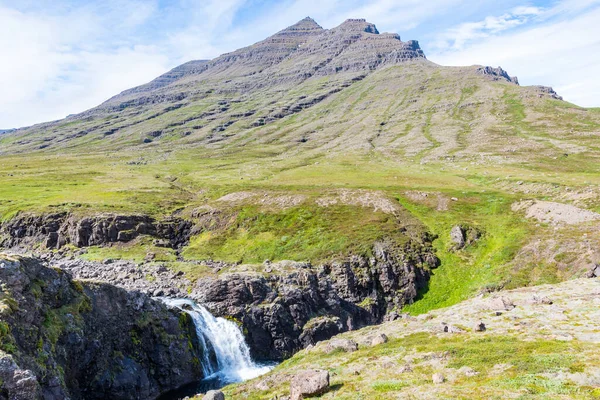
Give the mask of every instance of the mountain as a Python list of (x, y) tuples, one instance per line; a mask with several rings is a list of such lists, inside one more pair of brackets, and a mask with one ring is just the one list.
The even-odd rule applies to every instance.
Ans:
[[(516, 148), (534, 149), (546, 159), (574, 149), (577, 153), (590, 150), (584, 143), (587, 129), (598, 121), (598, 114), (561, 102), (545, 101), (560, 98), (551, 88), (538, 86), (523, 88), (501, 68), (479, 67), (443, 67), (427, 61), (417, 41), (402, 41), (397, 34), (379, 33), (375, 26), (363, 20), (349, 20), (327, 31), (311, 19), (307, 18), (265, 40), (209, 61), (192, 61), (178, 67), (147, 84), (125, 91), (93, 109), (63, 120), (18, 130), (0, 141), (3, 154), (44, 150), (48, 152), (90, 152), (118, 150), (141, 151), (163, 147), (175, 150), (192, 147), (231, 148), (268, 143), (277, 153), (284, 154), (301, 149), (304, 154), (350, 151), (367, 152), (373, 150), (419, 162), (451, 157), (462, 159), (506, 159), (521, 162), (532, 153), (522, 154)], [(335, 106), (344, 102), (349, 104), (344, 108)], [(572, 129), (584, 131), (570, 135)], [(513, 132), (508, 138), (501, 132)]]
[[(333, 256), (369, 252), (374, 242), (386, 238), (418, 240), (423, 230), (448, 243), (451, 227), (480, 231), (482, 237), (465, 262), (478, 275), (456, 290), (460, 298), (485, 284), (514, 285), (580, 275), (600, 260), (594, 227), (565, 222), (565, 230), (531, 224), (541, 211), (558, 218), (567, 211), (576, 216), (600, 212), (599, 178), (600, 166), (600, 109), (585, 109), (562, 100), (551, 88), (542, 86), (523, 87), (503, 69), (483, 66), (445, 67), (429, 61), (415, 40), (403, 41), (398, 34), (380, 33), (375, 25), (362, 19), (351, 19), (332, 29), (324, 29), (309, 17), (262, 41), (211, 60), (189, 61), (146, 84), (120, 93), (91, 110), (61, 120), (4, 133), (0, 139), (0, 208), (6, 245), (15, 246), (30, 237), (41, 237), (49, 245), (104, 246), (133, 239), (134, 254), (141, 253), (134, 241), (148, 233), (176, 250), (146, 248), (145, 252), (171, 257), (222, 259), (231, 263), (289, 259), (325, 262)], [(438, 250), (443, 265), (456, 263), (456, 255), (446, 248)], [(95, 229), (96, 224), (118, 225), (109, 231)], [(500, 269), (497, 274), (479, 267), (484, 265)], [(432, 305), (442, 300), (430, 293)], [(142, 233), (130, 231), (143, 223)], [(577, 235), (587, 235), (586, 241), (576, 241)]]
[[(0, 138), (0, 246), (20, 252), (35, 251), (62, 271), (80, 279), (97, 279), (152, 296), (180, 294), (196, 300), (215, 314), (238, 322), (255, 359), (282, 360), (335, 335), (394, 319), (403, 314), (418, 315), (497, 291), (600, 275), (600, 109), (583, 108), (563, 100), (550, 86), (520, 86), (518, 79), (501, 68), (485, 66), (443, 67), (428, 60), (416, 41), (403, 41), (397, 33), (380, 33), (374, 24), (356, 18), (326, 30), (308, 17), (262, 41), (213, 59), (188, 62), (144, 85), (124, 91), (92, 109), (67, 118), (5, 133)], [(532, 369), (536, 382), (555, 369)], [(290, 363), (314, 360), (300, 352)], [(539, 389), (542, 397), (555, 395), (547, 385)]]

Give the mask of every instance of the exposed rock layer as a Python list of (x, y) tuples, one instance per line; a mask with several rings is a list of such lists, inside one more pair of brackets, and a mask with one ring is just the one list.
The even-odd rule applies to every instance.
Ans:
[(129, 292), (108, 284), (72, 281), (68, 274), (43, 266), (39, 260), (30, 258), (14, 258), (0, 255), (0, 333), (0, 399), (56, 400), (61, 399), (151, 399), (163, 392), (200, 379), (201, 371), (198, 361), (199, 353), (194, 325), (184, 312), (167, 309), (165, 305), (137, 292)]
[(8, 248), (23, 245), (43, 243), (47, 249), (60, 248), (67, 244), (71, 244), (78, 247), (84, 247), (115, 242), (127, 242), (143, 234), (152, 236), (163, 240), (163, 245), (176, 248), (187, 243), (191, 233), (192, 226), (191, 222), (177, 218), (172, 218), (161, 221), (157, 221), (150, 217), (142, 215), (126, 215), (102, 214), (91, 217), (78, 217), (65, 213), (55, 213), (38, 215), (28, 214), (22, 214), (3, 224), (0, 228), (0, 232), (5, 238), (1, 245)]
[(263, 276), (236, 274), (199, 280), (191, 294), (197, 301), (207, 306), (216, 314), (231, 316), (239, 320), (247, 332), (247, 339), (257, 358), (280, 359), (289, 356), (298, 350), (339, 333), (382, 321), (386, 314), (415, 300), (419, 290), (424, 289), (429, 278), (429, 271), (437, 266), (438, 261), (425, 237), (425, 244), (411, 243), (401, 248), (385, 243), (375, 244), (373, 257), (351, 257), (342, 261), (327, 263), (315, 269), (308, 264), (288, 262), (286, 267), (290, 272)]
[(351, 256), (317, 266), (306, 263), (284, 261), (265, 265), (265, 274), (247, 273), (217, 274), (226, 264), (215, 262), (204, 263), (202, 267), (212, 269), (215, 274), (210, 274), (193, 284), (182, 274), (155, 263), (137, 264), (125, 261), (112, 262), (107, 264), (73, 259), (49, 259), (49, 264), (62, 269), (77, 278), (107, 281), (124, 288), (156, 296), (190, 297), (209, 308), (215, 315), (235, 318), (242, 324), (254, 356), (263, 359), (282, 359), (305, 347), (345, 331), (380, 322), (396, 312), (393, 311), (415, 301), (419, 291), (425, 289), (431, 271), (439, 262), (432, 249), (430, 235), (424, 234), (422, 238), (413, 240), (402, 246), (381, 242), (375, 244), (372, 257)]

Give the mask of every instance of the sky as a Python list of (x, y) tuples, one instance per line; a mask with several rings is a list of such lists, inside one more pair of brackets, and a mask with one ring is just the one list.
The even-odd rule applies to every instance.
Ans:
[(364, 18), (377, 25), (379, 31), (400, 33), (402, 40), (418, 39), (428, 59), (442, 65), (482, 65), (501, 66), (511, 74), (518, 76), (521, 85), (541, 84), (552, 87), (569, 102), (588, 107), (600, 107), (600, 0), (535, 0), (529, 1), (491, 0), (0, 0), (0, 129), (14, 128), (57, 119), (92, 108), (121, 91), (149, 81), (172, 68), (192, 59), (209, 59), (261, 40), (309, 15), (325, 28), (333, 28), (348, 18)]

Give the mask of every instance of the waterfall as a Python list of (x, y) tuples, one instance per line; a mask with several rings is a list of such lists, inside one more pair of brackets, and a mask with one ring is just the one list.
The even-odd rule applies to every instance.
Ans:
[(205, 308), (190, 300), (161, 298), (167, 305), (177, 307), (190, 315), (195, 325), (199, 343), (203, 356), (201, 363), (205, 379), (217, 378), (225, 384), (243, 381), (257, 377), (269, 371), (273, 367), (257, 364), (252, 360), (249, 348), (239, 327), (233, 322), (223, 318), (216, 318)]

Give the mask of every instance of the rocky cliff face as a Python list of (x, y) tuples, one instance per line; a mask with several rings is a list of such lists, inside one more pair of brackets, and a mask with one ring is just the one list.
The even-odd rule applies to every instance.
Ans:
[(482, 75), (487, 76), (494, 80), (505, 80), (514, 84), (519, 85), (518, 78), (515, 76), (511, 77), (505, 70), (500, 67), (496, 68), (488, 66), (482, 66), (477, 69), (477, 73)]
[(377, 243), (374, 247), (372, 257), (351, 257), (346, 260), (328, 263), (315, 268), (306, 263), (284, 262), (272, 264), (269, 269), (273, 274), (269, 276), (262, 276), (238, 274), (199, 280), (191, 294), (196, 300), (210, 308), (215, 314), (231, 316), (240, 321), (247, 333), (247, 339), (257, 358), (268, 359), (281, 359), (289, 356), (298, 350), (342, 332), (381, 322), (386, 315), (393, 320), (394, 311), (415, 300), (419, 291), (426, 287), (430, 272), (439, 263), (428, 243), (429, 238), (425, 238), (425, 244), (412, 243), (400, 248), (387, 243)]
[(305, 262), (283, 261), (264, 264), (264, 273), (243, 272), (218, 274), (227, 264), (219, 262), (203, 262), (203, 267), (214, 271), (193, 283), (184, 274), (174, 272), (160, 263), (137, 264), (126, 261), (103, 263), (61, 258), (55, 255), (43, 256), (53, 266), (78, 279), (92, 279), (111, 283), (127, 290), (158, 296), (189, 297), (204, 305), (215, 315), (234, 318), (243, 326), (247, 341), (255, 357), (270, 360), (287, 358), (298, 350), (337, 334), (397, 317), (397, 310), (415, 301), (419, 291), (425, 289), (431, 272), (439, 263), (431, 245), (432, 237), (424, 232), (420, 238), (413, 238), (402, 246), (381, 240), (373, 246), (372, 256), (349, 256), (315, 266)]
[(22, 214), (5, 223), (0, 226), (0, 245), (8, 248), (23, 245), (30, 245), (42, 244), (48, 249), (59, 249), (67, 244), (71, 244), (78, 247), (83, 247), (106, 244), (116, 242), (127, 242), (141, 235), (150, 235), (159, 240), (161, 245), (175, 248), (188, 243), (192, 226), (191, 222), (177, 218), (171, 218), (159, 221), (144, 215), (129, 215), (101, 214), (91, 217), (79, 217), (66, 213), (37, 215), (31, 214)]
[(116, 399), (151, 399), (163, 392), (200, 379), (201, 369), (198, 362), (199, 352), (194, 326), (186, 314), (170, 309), (138, 292), (129, 292), (107, 284), (74, 281), (64, 272), (46, 267), (37, 259), (0, 255), (0, 399)]

